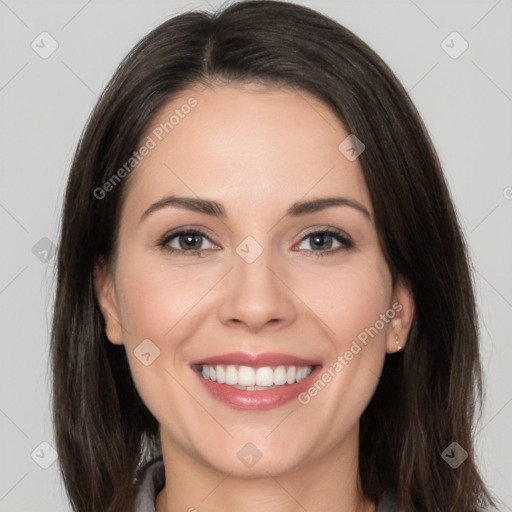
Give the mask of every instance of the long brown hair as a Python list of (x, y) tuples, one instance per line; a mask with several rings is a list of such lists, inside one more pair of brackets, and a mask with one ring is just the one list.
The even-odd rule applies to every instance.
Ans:
[[(130, 177), (120, 180), (105, 195), (97, 192), (133, 155), (155, 115), (177, 94), (197, 84), (208, 84), (214, 81), (261, 82), (277, 87), (289, 87), (313, 95), (331, 108), (349, 132), (356, 135), (367, 147), (359, 158), (374, 209), (381, 246), (394, 277), (400, 275), (410, 284), (416, 307), (412, 328), (404, 351), (387, 357), (378, 387), (361, 419), (360, 468), (363, 494), (376, 501), (386, 489), (396, 492), (401, 510), (473, 512), (494, 504), (475, 467), (472, 430), (482, 391), (474, 294), (466, 247), (436, 152), (418, 113), (400, 82), (378, 55), (350, 31), (324, 15), (296, 4), (263, 0), (237, 2), (215, 13), (187, 12), (166, 21), (142, 39), (124, 59), (101, 96), (82, 134), (71, 169), (64, 202), (57, 266), (57, 284), (51, 343), (53, 382), (53, 418), (61, 472), (74, 511), (132, 511), (136, 470), (160, 452), (158, 423), (142, 402), (131, 377), (124, 347), (111, 344), (105, 336), (104, 321), (94, 294), (93, 271), (97, 261), (111, 262), (115, 253), (120, 207)], [(441, 454), (454, 441), (469, 454), (456, 470), (444, 461)]]

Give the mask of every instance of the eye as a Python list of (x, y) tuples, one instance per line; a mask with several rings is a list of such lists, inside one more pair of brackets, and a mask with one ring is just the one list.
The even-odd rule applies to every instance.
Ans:
[(204, 246), (205, 239), (214, 245), (205, 234), (200, 231), (194, 230), (181, 230), (170, 234), (166, 234), (158, 243), (163, 249), (171, 253), (186, 254), (187, 256), (192, 255), (199, 255), (208, 248)]
[[(340, 230), (330, 228), (310, 232), (304, 237), (299, 245), (299, 249), (317, 256), (322, 256), (331, 255), (350, 248), (354, 245), (350, 237)], [(164, 235), (158, 243), (161, 248), (172, 254), (177, 254), (189, 256), (203, 256), (208, 249), (204, 244), (206, 240), (216, 248), (218, 248), (207, 236), (206, 234), (198, 230), (184, 229)], [(300, 247), (303, 241), (308, 241), (309, 248)], [(333, 243), (339, 245), (333, 249)]]
[[(308, 241), (309, 248), (301, 248), (308, 252), (312, 253), (316, 256), (322, 256), (331, 255), (340, 251), (353, 247), (353, 243), (349, 236), (337, 229), (329, 228), (308, 233), (302, 240)], [(339, 245), (333, 249), (333, 244), (338, 243)]]

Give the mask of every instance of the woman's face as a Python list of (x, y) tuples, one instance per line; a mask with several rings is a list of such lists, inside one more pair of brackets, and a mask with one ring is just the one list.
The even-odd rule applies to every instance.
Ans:
[[(358, 160), (346, 147), (348, 134), (329, 108), (305, 93), (258, 87), (225, 85), (182, 93), (160, 113), (143, 140), (148, 150), (133, 173), (122, 209), (115, 269), (97, 274), (97, 291), (111, 343), (124, 344), (136, 388), (159, 424), (164, 452), (228, 473), (251, 476), (283, 473), (357, 448), (359, 419), (376, 387), (386, 353), (395, 351), (395, 331), (403, 348), (412, 312), (411, 297), (399, 281), (393, 290), (391, 276), (378, 242), (370, 199)], [(338, 198), (336, 203), (313, 203), (325, 198)]]

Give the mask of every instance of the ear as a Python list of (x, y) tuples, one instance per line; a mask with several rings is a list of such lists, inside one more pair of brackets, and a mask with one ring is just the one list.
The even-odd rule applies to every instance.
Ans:
[(387, 330), (386, 339), (386, 349), (387, 353), (393, 353), (403, 349), (406, 345), (412, 322), (415, 308), (414, 303), (414, 299), (410, 287), (403, 278), (399, 277), (396, 282), (393, 294), (392, 308), (395, 312), (395, 316), (391, 321)]
[(94, 268), (94, 284), (96, 297), (105, 322), (105, 333), (110, 342), (117, 345), (123, 345), (122, 329), (120, 319), (119, 311), (115, 294), (115, 286), (113, 278), (107, 265), (103, 262), (98, 262)]

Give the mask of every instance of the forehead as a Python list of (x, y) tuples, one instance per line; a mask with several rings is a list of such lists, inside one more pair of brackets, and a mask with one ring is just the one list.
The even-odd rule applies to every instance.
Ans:
[(371, 213), (371, 205), (359, 163), (348, 159), (339, 147), (349, 134), (334, 113), (323, 103), (304, 92), (287, 89), (272, 89), (257, 85), (245, 84), (196, 88), (183, 92), (164, 107), (154, 119), (143, 140), (150, 149), (132, 173), (131, 180), (125, 203), (131, 206), (129, 210), (135, 214), (166, 195), (177, 194), (215, 199), (225, 204), (230, 216), (229, 203), (258, 211), (279, 213), (299, 199), (339, 193), (363, 203)]

